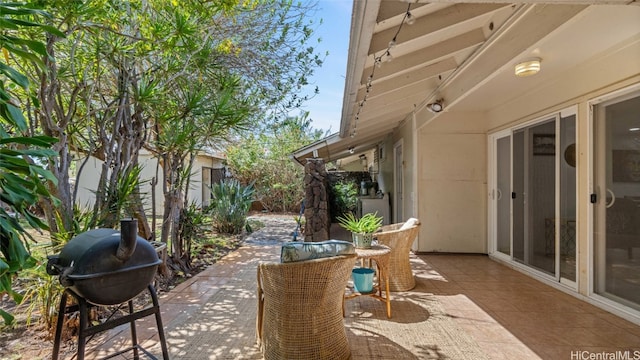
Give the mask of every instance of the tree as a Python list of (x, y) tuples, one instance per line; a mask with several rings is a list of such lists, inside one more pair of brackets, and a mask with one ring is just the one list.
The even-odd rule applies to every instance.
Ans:
[(233, 174), (245, 184), (255, 182), (256, 195), (266, 209), (273, 211), (295, 211), (304, 197), (304, 169), (291, 160), (290, 155), (293, 151), (311, 142), (319, 140), (326, 135), (320, 130), (316, 130), (311, 127), (311, 121), (308, 117), (308, 112), (303, 112), (299, 117), (288, 117), (280, 123), (269, 127), (259, 134), (248, 134), (247, 137), (228, 148), (227, 155), (228, 163), (232, 170)]
[(216, 85), (205, 90), (191, 89), (188, 82), (183, 83), (175, 97), (162, 110), (168, 117), (159, 122), (154, 145), (162, 164), (163, 176), (164, 209), (162, 231), (162, 242), (171, 239), (171, 252), (174, 262), (180, 262), (185, 269), (190, 267), (190, 254), (186, 250), (191, 246), (180, 235), (180, 225), (183, 221), (183, 211), (188, 204), (188, 189), (194, 162), (199, 152), (203, 151), (208, 140), (222, 138), (230, 131), (246, 125), (250, 107), (242, 92), (239, 79), (229, 74), (220, 74), (216, 79)]
[[(204, 2), (196, 0), (181, 1), (179, 6), (171, 2), (156, 0), (122, 2), (57, 0), (41, 2), (53, 13), (49, 23), (60, 31), (47, 35), (27, 33), (45, 43), (45, 52), (37, 59), (27, 59), (20, 65), (38, 87), (30, 93), (29, 129), (32, 135), (42, 134), (59, 139), (54, 148), (58, 155), (47, 167), (60, 181), (48, 189), (62, 201), (59, 207), (45, 201), (42, 205), (52, 232), (73, 232), (75, 194), (70, 191), (69, 172), (73, 161), (94, 157), (102, 161), (92, 221), (87, 226), (113, 227), (123, 214), (137, 217), (141, 235), (147, 239), (154, 236), (146, 218), (138, 182), (130, 181), (139, 166), (138, 158), (141, 151), (149, 151), (161, 161), (163, 179), (157, 179), (164, 188), (168, 203), (164, 213), (162, 239), (179, 245), (178, 216), (188, 194), (192, 162), (197, 152), (251, 123), (256, 128), (301, 104), (308, 96), (303, 94), (309, 76), (322, 61), (310, 45), (312, 28), (306, 17), (312, 7), (283, 0)], [(136, 191), (119, 191), (123, 183), (132, 184)], [(81, 163), (77, 175), (81, 179), (84, 167)], [(175, 257), (182, 258), (178, 245)], [(36, 66), (37, 61), (44, 62), (44, 67)]]

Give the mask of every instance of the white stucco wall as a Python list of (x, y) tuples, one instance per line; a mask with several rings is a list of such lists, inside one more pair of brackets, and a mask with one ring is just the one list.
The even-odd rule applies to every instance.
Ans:
[[(152, 191), (154, 191), (156, 200), (155, 209), (156, 216), (162, 216), (164, 203), (164, 198), (162, 184), (162, 169), (157, 167), (158, 163), (156, 159), (145, 153), (140, 153), (139, 162), (142, 167), (141, 175), (143, 198), (143, 203), (148, 215), (152, 215)], [(88, 209), (92, 209), (95, 199), (94, 195), (98, 184), (103, 162), (97, 158), (90, 157), (81, 172), (77, 174), (84, 159), (76, 160), (76, 165), (75, 184), (78, 189), (77, 194), (76, 203), (83, 208)], [(189, 200), (202, 205), (203, 194), (202, 189), (202, 168), (205, 167), (217, 169), (224, 167), (222, 159), (204, 155), (199, 155), (194, 163), (189, 193)], [(158, 182), (156, 186), (152, 188), (151, 181), (153, 178), (157, 178)]]
[[(484, 114), (472, 113), (443, 113), (434, 121), (419, 129), (417, 190), (419, 198), (418, 207), (418, 215), (423, 225), (421, 231), (417, 250), (421, 252), (443, 252), (486, 253), (486, 247), (486, 135), (484, 131)], [(429, 115), (425, 113), (418, 113), (417, 117)]]

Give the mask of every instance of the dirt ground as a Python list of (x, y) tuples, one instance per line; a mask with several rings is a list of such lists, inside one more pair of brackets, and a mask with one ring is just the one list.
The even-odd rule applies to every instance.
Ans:
[[(17, 315), (17, 324), (11, 327), (0, 327), (0, 360), (51, 359), (53, 345), (54, 328), (50, 331), (36, 321), (29, 326), (25, 324), (24, 319)], [(202, 271), (226, 254), (239, 246), (247, 234), (243, 234), (235, 237), (231, 247), (223, 249), (209, 249), (205, 246), (192, 260), (192, 271), (188, 274), (174, 272), (174, 276), (169, 279), (157, 277), (156, 282), (156, 288), (159, 295), (172, 290), (177, 284)], [(76, 346), (77, 339), (74, 335), (73, 323), (78, 321), (73, 319), (69, 321), (71, 329), (64, 333), (66, 338), (62, 345), (61, 354), (68, 352)], [(285, 217), (291, 219), (293, 215), (288, 214), (270, 215), (255, 213), (249, 217), (259, 222), (266, 221), (271, 217), (280, 218)], [(15, 304), (5, 295), (0, 301), (0, 308), (11, 311), (15, 309)], [(146, 291), (134, 299), (135, 306), (143, 306), (151, 301)], [(97, 314), (98, 318), (104, 318), (113, 312), (114, 308), (101, 309), (105, 313)]]

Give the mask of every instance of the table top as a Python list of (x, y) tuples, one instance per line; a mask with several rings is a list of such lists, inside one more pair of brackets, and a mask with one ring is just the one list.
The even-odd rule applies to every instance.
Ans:
[(389, 254), (391, 250), (388, 246), (380, 244), (376, 244), (371, 246), (371, 248), (355, 248), (356, 253), (359, 258), (367, 258), (381, 256)]

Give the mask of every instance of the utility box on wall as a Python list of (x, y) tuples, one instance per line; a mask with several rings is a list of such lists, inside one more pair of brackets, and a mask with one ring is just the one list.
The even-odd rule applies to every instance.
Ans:
[(362, 218), (362, 215), (369, 213), (376, 213), (383, 218), (383, 225), (387, 225), (390, 224), (390, 209), (388, 197), (386, 194), (383, 198), (371, 198), (363, 197), (359, 198), (358, 203), (358, 216)]

